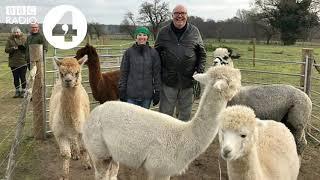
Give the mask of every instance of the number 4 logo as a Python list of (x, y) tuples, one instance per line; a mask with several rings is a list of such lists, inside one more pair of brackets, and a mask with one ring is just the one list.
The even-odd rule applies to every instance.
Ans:
[(86, 35), (87, 31), (87, 23), (86, 19), (82, 13), (76, 8), (72, 6), (68, 5), (60, 5), (62, 6), (57, 6), (51, 9), (47, 14), (44, 19), (43, 26), (43, 31), (46, 38), (49, 43), (55, 47), (61, 49), (69, 49), (73, 48), (77, 46), (82, 42)]

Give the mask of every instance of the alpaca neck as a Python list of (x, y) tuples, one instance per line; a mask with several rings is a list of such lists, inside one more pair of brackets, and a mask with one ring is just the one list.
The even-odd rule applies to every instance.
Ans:
[(229, 179), (232, 180), (238, 179), (241, 180), (255, 180), (262, 179), (261, 174), (262, 174), (261, 169), (261, 167), (258, 155), (256, 146), (254, 144), (253, 146), (248, 154), (236, 160), (228, 161), (227, 164)]
[[(99, 90), (98, 85), (101, 80), (103, 79), (102, 76), (100, 67), (100, 63), (98, 55), (93, 55), (89, 56), (90, 59), (88, 60), (89, 78), (90, 85), (92, 92), (93, 95), (96, 100), (97, 98), (96, 96), (100, 93), (98, 92)], [(92, 63), (93, 62), (95, 63)]]
[(220, 111), (226, 107), (227, 101), (216, 89), (210, 90), (206, 88), (201, 98), (199, 106), (197, 111), (195, 115), (190, 123), (190, 129), (191, 133), (187, 139), (191, 139), (192, 144), (188, 144), (190, 152), (186, 152), (191, 159), (197, 157), (200, 153), (204, 152), (213, 140), (216, 135), (218, 131), (219, 126), (219, 122), (216, 117)]
[(68, 121), (65, 123), (70, 123), (73, 124), (73, 121), (76, 120), (77, 116), (79, 113), (80, 109), (80, 105), (79, 101), (80, 97), (80, 89), (79, 85), (71, 88), (67, 88), (63, 87), (60, 101), (61, 101), (62, 112), (66, 118), (66, 120), (69, 120), (69, 122)]

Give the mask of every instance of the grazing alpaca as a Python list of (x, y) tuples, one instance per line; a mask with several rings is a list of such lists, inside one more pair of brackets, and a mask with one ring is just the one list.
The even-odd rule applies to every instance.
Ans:
[(78, 61), (74, 58), (65, 58), (61, 61), (54, 59), (59, 69), (60, 76), (53, 89), (50, 101), (49, 125), (55, 137), (60, 149), (60, 154), (63, 160), (63, 175), (62, 179), (69, 179), (69, 166), (71, 155), (71, 150), (74, 151), (72, 155), (74, 159), (78, 158), (79, 153), (85, 168), (91, 168), (89, 157), (83, 145), (81, 131), (84, 121), (88, 118), (90, 111), (89, 97), (81, 84), (81, 65), (87, 60), (87, 56), (85, 56)]
[(219, 131), (219, 139), (221, 156), (227, 161), (227, 165), (229, 180), (296, 180), (298, 176), (300, 165), (298, 155), (296, 151), (296, 145), (293, 137), (288, 128), (281, 123), (271, 120), (263, 120), (257, 119), (252, 109), (248, 107), (240, 105), (225, 108), (218, 116), (221, 121), (221, 127)]
[[(305, 135), (305, 128), (308, 123), (311, 116), (312, 107), (312, 103), (309, 97), (305, 93), (298, 89), (290, 85), (275, 84), (273, 85), (259, 85), (245, 86), (241, 87), (240, 92), (232, 98), (232, 100), (228, 102), (228, 106), (239, 104), (248, 106), (252, 108), (255, 112), (256, 116), (261, 119), (272, 119), (285, 124), (290, 130), (294, 136), (296, 142), (298, 154), (302, 155), (304, 150), (307, 145), (307, 141)], [(216, 65), (222, 64), (223, 65), (228, 65), (233, 67), (232, 59), (227, 55), (229, 51), (225, 48), (219, 48), (215, 50), (215, 56), (219, 57), (229, 57), (224, 59), (228, 62), (222, 63), (216, 63)], [(219, 59), (215, 59), (220, 61)]]
[(118, 167), (118, 162), (134, 168), (144, 167), (148, 174), (149, 180), (155, 179), (160, 180), (168, 180), (171, 176), (180, 174), (184, 172), (189, 164), (203, 152), (205, 151), (217, 134), (219, 122), (216, 117), (219, 112), (226, 107), (227, 102), (239, 89), (241, 85), (241, 75), (239, 70), (231, 67), (223, 66), (210, 68), (206, 73), (194, 75), (194, 79), (206, 85), (197, 111), (191, 121), (184, 122), (167, 115), (127, 103), (114, 101), (107, 102), (95, 108), (91, 113), (89, 119), (85, 124), (83, 128), (83, 139), (94, 165), (96, 178), (97, 180), (116, 179)]
[(86, 46), (80, 49), (76, 52), (76, 54), (75, 58), (79, 59), (80, 58), (87, 54), (88, 56), (88, 60), (85, 65), (88, 65), (89, 71), (89, 79), (90, 85), (94, 99), (97, 101), (101, 104), (105, 102), (105, 101), (116, 100), (119, 98), (118, 86), (118, 82), (120, 78), (120, 72), (119, 70), (108, 72), (101, 73), (99, 57), (95, 48), (88, 44)]

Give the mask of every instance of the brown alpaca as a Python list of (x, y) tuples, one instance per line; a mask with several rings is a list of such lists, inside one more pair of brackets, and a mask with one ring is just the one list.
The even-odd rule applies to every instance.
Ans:
[(88, 55), (88, 61), (84, 64), (88, 65), (89, 71), (89, 81), (93, 96), (95, 100), (100, 102), (100, 104), (104, 103), (106, 101), (115, 100), (119, 99), (118, 84), (118, 83), (120, 76), (120, 70), (113, 71), (109, 72), (101, 72), (100, 63), (98, 55), (96, 49), (92, 46), (88, 44), (86, 46), (78, 50), (75, 57), (76, 59), (80, 59), (82, 57), (86, 54)]

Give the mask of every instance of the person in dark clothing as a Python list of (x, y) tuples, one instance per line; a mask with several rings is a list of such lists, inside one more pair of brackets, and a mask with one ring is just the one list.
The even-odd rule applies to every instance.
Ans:
[(28, 63), (28, 68), (30, 71), (30, 60), (29, 49), (29, 45), (34, 44), (42, 44), (44, 52), (47, 52), (48, 50), (48, 46), (47, 41), (46, 41), (44, 36), (40, 33), (39, 24), (37, 23), (31, 23), (30, 26), (30, 34), (27, 38), (25, 46), (26, 48), (26, 56), (25, 56)]
[(123, 56), (121, 64), (120, 69), (121, 74), (119, 82), (119, 90), (120, 100), (126, 102), (134, 104), (149, 109), (150, 107), (151, 101), (153, 101), (153, 107), (159, 103), (160, 93), (160, 82), (161, 84), (160, 73), (161, 67), (160, 62), (160, 58), (157, 51), (153, 48), (148, 45), (148, 38), (151, 32), (145, 27), (140, 27), (135, 30), (136, 43), (133, 46), (126, 50)]
[(26, 49), (24, 45), (25, 45), (25, 41), (26, 41), (19, 27), (13, 27), (11, 31), (12, 33), (9, 37), (6, 44), (5, 51), (5, 52), (9, 54), (9, 66), (11, 69), (13, 76), (14, 80), (15, 92), (14, 98), (23, 97), (24, 95), (25, 90), (26, 86), (26, 79), (27, 63), (25, 57), (25, 53)]
[(202, 39), (199, 30), (193, 25), (187, 22), (188, 15), (187, 14), (187, 9), (182, 5), (178, 5), (173, 9), (172, 16), (172, 22), (160, 30), (156, 39), (155, 46), (156, 49), (159, 53), (161, 61), (161, 78), (160, 109), (159, 107), (160, 112), (173, 116), (175, 106), (179, 114), (178, 119), (185, 121), (189, 120), (191, 115), (193, 98), (193, 88), (194, 80), (192, 77), (195, 72), (200, 73), (204, 72), (206, 60), (206, 53)]

